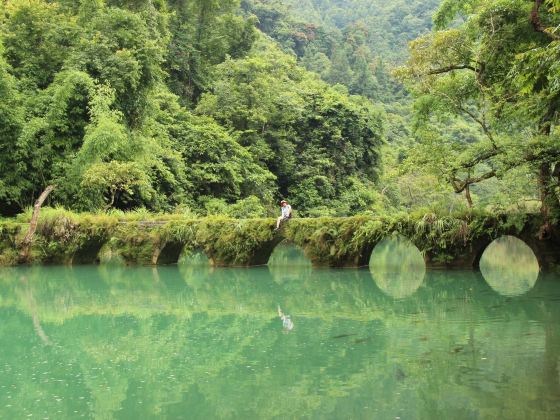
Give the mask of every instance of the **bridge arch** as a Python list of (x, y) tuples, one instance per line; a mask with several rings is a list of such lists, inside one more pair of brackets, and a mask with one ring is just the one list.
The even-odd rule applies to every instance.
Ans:
[(479, 265), (482, 275), (491, 288), (500, 294), (508, 296), (514, 296), (523, 294), (533, 288), (539, 275), (539, 262), (535, 253), (531, 247), (522, 240), (512, 235), (504, 235), (497, 238), (488, 245), (481, 256)]
[(103, 247), (106, 243), (106, 238), (90, 238), (80, 245), (73, 255), (71, 259), (71, 264), (100, 264), (100, 252)]
[[(248, 266), (263, 266), (267, 265), (270, 258), (275, 249), (278, 244), (285, 240), (285, 238), (279, 234), (275, 234), (271, 239), (252, 244), (252, 250), (248, 259), (241, 265)], [(209, 257), (214, 264), (219, 261), (214, 261), (214, 259), (210, 254)], [(218, 266), (223, 264), (219, 263)]]
[(426, 269), (426, 265), (423, 255), (415, 244), (407, 238), (401, 235), (392, 235), (383, 239), (376, 244), (371, 254), (369, 262), (369, 269), (375, 283), (384, 293), (396, 299), (402, 299), (413, 295), (422, 284), (424, 280)]
[(292, 267), (296, 266), (301, 267), (312, 267), (312, 260), (306, 255), (304, 249), (300, 246), (289, 240), (285, 239), (278, 243), (273, 249), (266, 264), (270, 267)]
[(524, 235), (512, 233), (507, 233), (494, 238), (486, 237), (474, 242), (472, 246), (472, 267), (476, 269), (480, 269), (480, 263), (483, 256), (488, 249), (495, 243), (501, 244), (502, 247), (510, 245), (514, 249), (522, 249), (523, 246), (527, 247), (532, 253), (541, 269), (550, 265), (547, 256), (546, 244), (536, 238), (528, 237)]
[(185, 244), (179, 241), (174, 240), (170, 240), (163, 243), (162, 245), (154, 247), (154, 252), (152, 258), (152, 264), (157, 265), (164, 265), (177, 264), (182, 253), (184, 248)]
[(185, 246), (182, 251), (177, 262), (183, 266), (200, 267), (209, 267), (213, 265), (211, 260), (202, 247), (195, 247)]
[(296, 279), (308, 278), (312, 272), (313, 266), (311, 259), (305, 255), (305, 251), (302, 247), (291, 241), (286, 239), (277, 244), (270, 256), (267, 264), (269, 273), (270, 273), (274, 282), (279, 284)]
[(203, 249), (198, 247), (192, 248), (186, 245), (179, 258), (178, 269), (184, 281), (191, 287), (197, 289), (203, 287), (207, 287), (209, 283), (208, 281), (210, 277), (214, 272), (214, 265)]

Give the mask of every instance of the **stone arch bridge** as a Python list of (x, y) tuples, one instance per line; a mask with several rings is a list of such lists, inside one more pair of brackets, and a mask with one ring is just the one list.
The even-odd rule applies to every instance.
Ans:
[[(266, 264), (276, 245), (285, 240), (301, 247), (314, 266), (339, 267), (358, 267), (368, 265), (371, 253), (378, 242), (393, 235), (400, 235), (409, 239), (422, 252), (428, 268), (477, 268), (484, 249), (495, 239), (503, 235), (511, 235), (523, 240), (533, 251), (542, 269), (560, 267), (560, 226), (554, 226), (547, 236), (541, 234), (542, 219), (537, 214), (506, 215), (470, 214), (440, 217), (434, 214), (428, 214), (415, 218), (405, 214), (391, 218), (361, 216), (342, 218), (291, 219), (277, 232), (274, 219), (251, 219), (243, 220), (215, 217), (161, 221), (120, 221), (109, 217), (81, 216), (73, 218), (66, 215), (39, 225), (32, 248), (34, 263), (78, 264), (99, 262), (101, 252), (109, 252), (120, 256), (127, 264), (174, 264), (185, 250), (202, 250), (214, 266), (253, 266)], [(15, 254), (18, 242), (25, 232), (25, 225), (0, 224), (0, 264), (10, 264), (10, 255)]]

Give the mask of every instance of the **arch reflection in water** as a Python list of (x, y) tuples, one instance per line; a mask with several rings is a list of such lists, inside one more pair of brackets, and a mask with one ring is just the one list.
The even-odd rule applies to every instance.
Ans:
[(268, 261), (268, 266), (271, 273), (276, 281), (281, 281), (309, 275), (312, 269), (311, 261), (305, 256), (303, 250), (299, 247), (292, 243), (287, 241), (284, 241), (276, 246)]
[(197, 287), (207, 282), (210, 274), (213, 272), (214, 267), (212, 266), (208, 257), (201, 249), (184, 249), (178, 261), (178, 268), (184, 280), (190, 285), (194, 287)]
[(411, 296), (422, 284), (425, 274), (425, 262), (418, 248), (407, 239), (401, 236), (395, 236), (383, 240), (376, 245), (370, 257), (369, 268), (376, 284), (383, 292), (392, 297), (399, 299)]
[(188, 249), (184, 249), (179, 257), (178, 264), (200, 267), (206, 267), (210, 265), (209, 257), (200, 249), (193, 249), (195, 250)]
[(511, 236), (502, 236), (491, 243), (485, 250), (480, 261), (480, 270), (487, 283), (497, 292), (503, 295), (510, 296), (514, 296), (523, 294), (532, 289), (536, 282), (539, 272), (539, 267), (537, 259), (531, 248), (518, 238)]
[(125, 261), (121, 255), (113, 250), (109, 243), (102, 246), (98, 254), (100, 264), (105, 265), (111, 265), (122, 266), (126, 265)]

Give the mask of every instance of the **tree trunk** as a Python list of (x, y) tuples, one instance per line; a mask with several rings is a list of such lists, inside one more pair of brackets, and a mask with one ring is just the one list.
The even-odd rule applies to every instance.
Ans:
[(109, 211), (107, 210), (111, 209), (114, 204), (116, 196), (117, 190), (112, 188), (111, 189), (110, 194), (111, 192), (111, 198), (109, 203), (105, 206), (104, 211)]
[(473, 204), (472, 199), (470, 193), (470, 186), (468, 183), (465, 188), (465, 196), (468, 203), (468, 207), (471, 208), (473, 207)]
[(39, 313), (37, 309), (37, 304), (34, 298), (32, 290), (30, 285), (26, 277), (22, 277), (22, 281), (26, 286), (29, 307), (31, 310), (34, 329), (39, 337), (45, 345), (51, 345), (49, 338), (46, 334), (42, 327), (40, 322)]
[(34, 234), (36, 230), (37, 226), (37, 222), (39, 215), (41, 207), (44, 202), (50, 193), (55, 187), (53, 185), (49, 185), (41, 194), (34, 204), (34, 208), (28, 232), (27, 233), (20, 245), (20, 250), (18, 258), (18, 263), (24, 263), (28, 262), (29, 258), (29, 254)]
[(544, 28), (540, 19), (539, 12), (540, 7), (543, 5), (543, 0), (535, 0), (533, 8), (530, 15), (530, 21), (535, 31), (542, 33), (554, 40), (560, 40), (560, 35), (559, 35)]

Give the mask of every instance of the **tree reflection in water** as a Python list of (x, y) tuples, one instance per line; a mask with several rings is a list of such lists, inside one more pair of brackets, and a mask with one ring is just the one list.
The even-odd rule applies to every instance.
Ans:
[[(0, 345), (3, 353), (0, 368), (0, 418), (50, 417), (139, 418), (352, 418), (560, 418), (558, 363), (560, 352), (560, 285), (558, 277), (543, 278), (523, 297), (511, 298), (494, 293), (478, 272), (428, 272), (422, 286), (406, 299), (396, 299), (375, 287), (368, 270), (305, 270), (286, 281), (276, 279), (276, 272), (268, 267), (230, 269), (180, 265), (176, 267), (22, 267), (0, 270)], [(278, 324), (277, 302), (294, 317), (297, 327), (289, 334), (283, 334)], [(37, 319), (52, 345), (46, 346), (34, 327)]]

